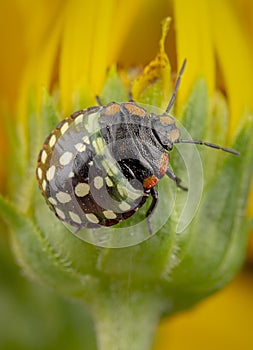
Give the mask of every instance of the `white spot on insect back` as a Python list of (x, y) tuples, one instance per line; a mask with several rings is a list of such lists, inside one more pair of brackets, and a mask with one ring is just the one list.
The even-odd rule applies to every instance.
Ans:
[(95, 214), (91, 213), (87, 213), (89, 214), (86, 214), (86, 217), (89, 222), (94, 223), (99, 223), (99, 219), (97, 218)]
[(69, 178), (73, 178), (75, 175), (73, 171), (71, 171), (68, 176)]
[(61, 165), (65, 165), (69, 164), (73, 157), (73, 154), (72, 153), (67, 151), (68, 152), (63, 153), (60, 158), (59, 161)]
[(53, 164), (47, 171), (46, 176), (47, 180), (50, 181), (53, 179), (55, 174), (56, 168)]
[(86, 196), (89, 192), (90, 190), (90, 186), (86, 183), (78, 183), (76, 187), (75, 188), (75, 193), (78, 197), (82, 197)]
[(122, 201), (119, 205), (119, 208), (124, 212), (129, 211), (127, 210), (131, 209), (131, 206), (127, 203), (123, 201), (123, 203)]
[(57, 201), (52, 197), (49, 197), (48, 200), (52, 205), (57, 205)]
[(47, 183), (45, 179), (44, 179), (42, 183), (42, 187), (43, 191), (46, 191)]
[(61, 191), (57, 193), (56, 196), (56, 197), (59, 202), (64, 204), (70, 202), (71, 200), (71, 196), (67, 193)]
[(43, 150), (41, 156), (41, 162), (44, 164), (45, 163), (47, 158), (47, 154), (45, 150)]
[(41, 168), (37, 168), (37, 175), (40, 180), (42, 179), (42, 177), (43, 173)]
[(50, 139), (49, 142), (49, 146), (52, 147), (53, 147), (56, 141), (56, 136), (53, 134)]
[(127, 195), (127, 191), (125, 187), (120, 184), (118, 184), (117, 187), (117, 189), (121, 197), (126, 197)]
[(92, 143), (95, 150), (97, 154), (102, 154), (104, 150), (104, 143), (101, 137), (97, 137)]
[(86, 144), (90, 144), (90, 140), (88, 136), (88, 135), (84, 136), (82, 139)]
[(106, 177), (105, 180), (108, 187), (113, 187), (114, 185), (112, 181), (109, 177)]
[(81, 143), (78, 143), (74, 146), (78, 152), (84, 152), (86, 149), (86, 145)]
[(104, 216), (108, 219), (116, 219), (117, 217), (117, 216), (113, 211), (109, 210), (105, 211), (103, 211)]
[(118, 167), (114, 164), (111, 164), (108, 170), (107, 171), (108, 175), (113, 176), (117, 175), (119, 171)]
[(55, 208), (57, 214), (63, 221), (66, 217), (63, 211), (58, 208)]
[(81, 114), (75, 118), (75, 123), (76, 125), (82, 122), (83, 120), (84, 115), (82, 114)]
[(81, 224), (81, 222), (82, 222), (80, 217), (78, 215), (71, 211), (69, 211), (69, 215), (73, 222), (74, 221), (76, 223)]
[(62, 126), (60, 130), (62, 135), (68, 130), (69, 126), (68, 122), (65, 122)]
[(101, 137), (99, 137), (96, 139), (99, 150), (102, 152), (104, 148), (104, 143)]
[(96, 176), (94, 179), (94, 187), (99, 190), (100, 189), (103, 187), (104, 182), (102, 177), (100, 176)]

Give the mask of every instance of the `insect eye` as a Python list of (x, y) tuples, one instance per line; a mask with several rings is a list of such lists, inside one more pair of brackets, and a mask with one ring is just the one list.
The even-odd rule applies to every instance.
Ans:
[(167, 145), (166, 148), (167, 151), (171, 151), (173, 148), (173, 143), (172, 145), (171, 143)]

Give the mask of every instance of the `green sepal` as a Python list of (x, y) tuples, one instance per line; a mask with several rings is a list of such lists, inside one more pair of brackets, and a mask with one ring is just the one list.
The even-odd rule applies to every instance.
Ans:
[(190, 134), (193, 139), (203, 139), (206, 135), (209, 107), (208, 103), (209, 103), (207, 86), (204, 78), (200, 78), (195, 84), (190, 95), (188, 100), (182, 111), (180, 116), (176, 116), (182, 123), (184, 127)]
[(49, 135), (59, 122), (60, 120), (59, 113), (57, 113), (55, 104), (53, 99), (46, 90), (47, 89), (43, 89), (42, 96), (42, 106), (41, 115), (42, 131), (41, 136), (39, 140), (40, 144), (39, 145), (39, 149), (41, 146), (41, 141)]
[(113, 66), (112, 66), (108, 72), (104, 86), (102, 90), (100, 98), (102, 103), (106, 105), (107, 104), (111, 102), (124, 102), (129, 100), (129, 97), (125, 86), (117, 70), (115, 65)]
[(174, 281), (172, 288), (176, 297), (175, 304), (175, 308), (184, 308), (204, 297), (223, 287), (226, 283), (232, 279), (242, 264), (244, 259), (246, 248), (249, 229), (249, 222), (245, 217), (246, 213), (247, 201), (250, 185), (251, 176), (253, 169), (253, 142), (252, 138), (253, 126), (252, 120), (250, 117), (239, 134), (233, 146), (241, 152), (241, 156), (237, 157), (229, 155), (225, 155), (223, 165), (212, 177), (212, 181), (208, 185), (204, 193), (199, 210), (190, 226), (178, 236), (177, 244), (179, 253), (178, 256), (178, 263), (169, 277)]
[[(244, 219), (253, 161), (253, 147), (252, 140), (253, 124), (250, 118), (246, 121), (233, 146), (241, 152), (240, 157), (205, 148), (200, 149), (204, 170), (207, 165), (204, 177), (204, 191), (196, 216), (183, 231), (177, 232), (183, 206), (188, 194), (176, 188), (175, 184), (166, 177), (159, 182), (159, 188), (161, 208), (153, 214), (152, 220), (156, 221), (161, 217), (169, 218), (156, 234), (146, 241), (132, 247), (118, 249), (100, 248), (87, 243), (77, 238), (50, 212), (35, 183), (36, 156), (50, 127), (56, 123), (58, 114), (51, 98), (45, 92), (42, 107), (43, 119), (37, 114), (31, 104), (27, 127), (24, 133), (29, 138), (26, 152), (21, 152), (24, 168), (18, 172), (20, 179), (13, 171), (13, 184), (19, 184), (19, 196), (13, 196), (13, 205), (1, 197), (0, 202), (1, 214), (11, 228), (13, 245), (18, 261), (27, 275), (58, 290), (61, 294), (80, 300), (88, 305), (96, 317), (104, 318), (114, 320), (117, 308), (110, 307), (115, 315), (111, 315), (107, 306), (115, 306), (114, 297), (119, 301), (131, 300), (132, 306), (138, 308), (138, 300), (143, 299), (143, 310), (153, 307), (153, 319), (157, 320), (162, 314), (169, 314), (191, 306), (206, 296), (219, 289), (232, 278), (242, 264), (247, 240), (247, 230), (250, 224)], [(206, 117), (210, 121), (210, 109), (206, 86), (204, 80), (199, 80), (194, 87), (181, 119), (190, 134), (198, 138), (206, 137)], [(106, 102), (111, 101), (111, 94), (117, 85), (118, 89), (113, 98), (122, 100), (126, 92), (116, 71), (112, 69), (108, 78), (106, 87), (101, 98)], [(187, 186), (186, 170), (179, 161), (176, 150), (171, 153), (172, 163), (175, 171)], [(122, 226), (144, 217), (146, 205)], [(226, 136), (227, 131), (224, 125), (217, 128), (220, 141)], [(221, 97), (217, 103), (217, 115), (221, 114), (225, 107)], [(21, 134), (12, 144), (16, 146), (24, 141)], [(213, 161), (208, 164), (208, 156), (215, 153)], [(197, 182), (202, 174), (196, 171), (194, 175)], [(219, 166), (212, 169), (211, 164), (216, 164), (217, 158)], [(193, 145), (182, 145), (191, 151)], [(171, 205), (174, 205), (172, 213), (169, 215)], [(100, 314), (100, 305), (105, 315)], [(160, 95), (160, 105), (164, 101)]]
[[(3, 219), (9, 226), (12, 233), (12, 239), (13, 247), (16, 257), (24, 272), (29, 278), (42, 282), (56, 289), (64, 295), (69, 297), (83, 300), (83, 296), (85, 292), (90, 293), (95, 290), (97, 283), (96, 278), (90, 275), (89, 266), (91, 266), (91, 260), (86, 266), (87, 270), (85, 274), (78, 270), (71, 260), (72, 254), (77, 260), (82, 258), (82, 253), (88, 259), (89, 255), (85, 249), (85, 244), (81, 248), (78, 241), (67, 232), (61, 229), (60, 231), (54, 228), (54, 238), (57, 243), (57, 236), (61, 235), (58, 244), (52, 244), (46, 234), (42, 232), (33, 220), (19, 212), (13, 205), (0, 195), (0, 208)], [(95, 247), (87, 245), (94, 253)], [(67, 247), (71, 248), (71, 255), (68, 250)]]

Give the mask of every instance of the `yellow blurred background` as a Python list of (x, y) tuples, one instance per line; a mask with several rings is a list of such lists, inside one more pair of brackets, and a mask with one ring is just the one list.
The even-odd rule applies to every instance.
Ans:
[[(82, 313), (77, 305), (64, 300), (45, 288), (26, 281), (17, 267), (11, 254), (8, 241), (7, 228), (1, 222), (0, 231), (0, 348), (13, 350), (46, 349), (95, 349), (94, 331), (89, 315)], [(225, 289), (201, 303), (192, 310), (162, 321), (155, 340), (154, 350), (211, 349), (253, 349), (253, 239), (249, 245), (248, 258), (240, 275)], [(8, 176), (8, 138), (3, 125), (3, 116), (7, 113), (14, 123), (19, 98), (27, 70), (32, 61), (40, 55), (40, 49), (53, 31), (55, 24), (62, 20), (63, 14), (61, 9), (70, 2), (57, 0), (53, 2), (48, 0), (33, 1), (12, 0), (8, 2), (0, 1), (0, 40), (2, 47), (0, 58), (0, 110), (2, 123), (0, 142), (0, 190), (5, 193)], [(105, 68), (115, 60), (122, 66), (145, 65), (155, 56), (160, 35), (160, 21), (165, 17), (174, 14), (173, 1), (139, 1), (129, 4), (122, 0), (122, 36), (114, 39), (117, 44), (108, 60), (104, 62)], [(244, 39), (248, 44), (247, 49), (252, 58), (251, 63), (253, 67), (253, 0), (223, 0), (219, 2), (229, 7)], [(176, 48), (175, 29), (173, 25), (168, 38), (168, 53), (174, 71), (176, 67), (177, 55), (172, 53)], [(49, 85), (58, 77), (54, 75), (44, 83)], [(81, 7), (81, 1), (76, 0), (72, 2)], [(253, 102), (253, 88), (249, 91)], [(197, 1), (193, 0), (192, 5), (197, 6)], [(252, 203), (249, 212), (252, 216)], [(181, 11), (185, 11), (183, 4)], [(245, 64), (240, 61), (238, 65)], [(239, 91), (243, 88), (238, 86)]]

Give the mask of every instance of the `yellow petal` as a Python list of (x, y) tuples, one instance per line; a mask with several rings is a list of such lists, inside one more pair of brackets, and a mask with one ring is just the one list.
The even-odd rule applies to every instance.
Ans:
[(199, 77), (205, 77), (210, 95), (212, 95), (215, 87), (215, 64), (213, 47), (212, 42), (212, 36), (210, 22), (212, 18), (209, 11), (207, 1), (191, 0), (193, 1), (181, 0), (174, 1), (175, 23), (176, 35), (177, 57), (178, 66), (180, 66), (185, 58), (187, 58), (187, 66), (184, 74), (183, 79), (178, 96), (178, 105), (181, 106), (187, 99), (194, 84)]
[(170, 319), (164, 320), (159, 327), (155, 344), (152, 350), (180, 350), (184, 349), (191, 350), (201, 349), (210, 350), (222, 350), (227, 349), (232, 350), (245, 349), (253, 349), (253, 335), (252, 331), (253, 325), (252, 315), (253, 303), (252, 293), (253, 285), (252, 275), (246, 273), (241, 275), (230, 285), (216, 295), (204, 301), (193, 310), (174, 316)]
[(61, 12), (64, 7), (64, 2), (60, 0), (39, 0), (35, 1), (29, 0), (24, 1), (22, 0), (15, 0), (15, 4), (16, 10), (18, 10), (22, 19), (22, 29), (25, 34), (25, 42), (22, 43), (26, 48), (28, 54), (33, 54), (41, 44), (43, 41), (47, 41), (50, 37), (51, 31), (57, 21)]
[(105, 1), (101, 0), (95, 2), (89, 1), (76, 0), (70, 1), (66, 9), (64, 29), (62, 44), (60, 67), (60, 87), (63, 110), (69, 109), (73, 101), (73, 93), (78, 90), (90, 91), (91, 97), (99, 93), (104, 81), (107, 69), (114, 59), (122, 44), (121, 43), (132, 22), (139, 11), (142, 0), (136, 1), (133, 12), (133, 3), (125, 0), (121, 2), (114, 0)]
[(42, 87), (49, 89), (53, 76), (53, 72), (59, 41), (61, 25), (61, 18), (58, 14), (58, 20), (50, 31), (50, 36), (39, 45), (38, 50), (35, 50), (30, 57), (26, 67), (20, 90), (20, 96), (18, 106), (18, 119), (24, 122), (27, 116), (27, 107), (28, 99), (31, 89), (35, 89), (37, 101), (36, 102), (37, 108), (40, 108), (41, 101), (42, 95)]
[[(160, 36), (160, 24), (162, 20), (173, 13), (169, 9), (170, 4), (169, 4), (168, 0), (159, 0), (159, 2), (152, 0), (136, 0), (134, 1), (124, 0), (118, 2), (118, 12), (114, 20), (114, 29), (112, 35), (112, 42), (116, 44), (110, 47), (110, 62), (114, 63), (118, 62), (125, 67), (140, 65), (143, 66), (148, 64), (156, 54), (158, 49), (158, 43)], [(172, 37), (172, 32), (168, 34)], [(170, 52), (170, 56), (175, 53)]]
[(252, 52), (253, 48), (253, 42), (252, 38), (253, 28), (253, 1), (251, 0), (234, 0), (235, 1), (231, 2), (232, 6), (233, 4), (234, 12), (238, 17), (240, 21), (240, 26), (242, 29), (249, 45), (251, 49)]
[(96, 2), (88, 1), (80, 1), (76, 0), (68, 3), (64, 18), (64, 27), (63, 31), (60, 57), (59, 80), (62, 105), (64, 112), (69, 107), (72, 101), (72, 96), (76, 89), (80, 87), (82, 83), (88, 82), (90, 60), (92, 48), (93, 34), (95, 26), (96, 9), (97, 5)]
[(237, 130), (244, 112), (247, 111), (253, 111), (253, 95), (252, 91), (253, 71), (253, 56), (252, 51), (250, 48), (249, 39), (243, 31), (235, 12), (233, 12), (229, 2), (227, 1), (209, 0), (212, 22), (212, 31), (214, 38), (214, 44), (218, 59), (224, 79), (230, 112), (230, 129), (229, 138), (233, 137)]
[[(3, 124), (3, 110), (9, 114), (11, 114), (15, 110), (19, 87), (19, 83), (26, 57), (26, 48), (24, 44), (24, 34), (22, 17), (18, 9), (13, 2), (0, 1), (0, 40), (2, 47), (0, 57), (0, 94), (1, 124)], [(0, 190), (6, 191), (6, 182), (4, 182), (4, 176), (7, 176), (8, 170), (6, 166), (7, 162), (8, 143), (7, 136), (3, 131), (3, 125), (1, 125), (0, 150)]]
[[(17, 8), (13, 2), (0, 1), (0, 40), (2, 47), (0, 57), (0, 72), (1, 76), (0, 93), (0, 100), (1, 108), (3, 104), (7, 105), (11, 112), (13, 112), (18, 92), (18, 86), (27, 54), (26, 50), (26, 46), (24, 42), (25, 36), (23, 24), (23, 19), (18, 8)], [(12, 19), (10, 23), (10, 18)]]

